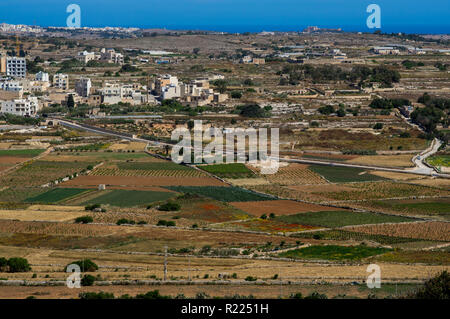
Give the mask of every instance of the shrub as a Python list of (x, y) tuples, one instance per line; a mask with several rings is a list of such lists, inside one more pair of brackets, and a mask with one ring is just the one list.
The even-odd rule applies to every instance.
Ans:
[(15, 257), (14, 258), (10, 258), (8, 261), (8, 264), (9, 272), (13, 273), (18, 272), (27, 272), (31, 270), (31, 268), (27, 260), (28, 259)]
[(409, 298), (418, 299), (439, 299), (441, 300), (446, 299), (450, 299), (450, 274), (446, 271), (441, 272), (441, 273), (425, 282), (424, 287), (420, 289), (416, 292), (408, 296)]
[(167, 299), (171, 298), (168, 296), (164, 296), (160, 294), (159, 290), (152, 290), (154, 291), (150, 291), (144, 294), (140, 294), (136, 295), (135, 299)]
[(86, 211), (92, 211), (96, 209), (101, 208), (101, 205), (99, 204), (90, 204), (92, 205), (87, 205), (85, 208)]
[(173, 221), (159, 220), (157, 224), (157, 226), (161, 226), (172, 227), (176, 226), (176, 223)]
[(90, 216), (83, 216), (79, 217), (75, 219), (75, 223), (79, 223), (84, 224), (92, 223), (93, 222), (93, 218)]
[(141, 225), (145, 225), (148, 223), (145, 221), (140, 221), (136, 224)]
[(94, 283), (96, 278), (94, 276), (90, 275), (84, 275), (82, 279), (81, 280), (81, 285), (84, 286), (92, 286)]
[(161, 211), (177, 211), (181, 209), (181, 208), (180, 204), (172, 202), (168, 202), (158, 207), (158, 210)]
[(126, 219), (124, 218), (120, 219), (116, 222), (117, 225), (130, 224), (132, 225), (135, 224), (135, 221)]
[(255, 277), (251, 276), (247, 276), (245, 279), (245, 281), (255, 281), (258, 279)]
[(64, 271), (66, 271), (68, 266), (72, 264), (75, 264), (79, 266), (82, 273), (83, 272), (96, 272), (94, 271), (98, 270), (98, 265), (89, 259), (85, 259), (83, 260), (75, 261), (71, 263), (66, 266)]
[(373, 128), (373, 129), (378, 130), (382, 129), (383, 128), (383, 124), (381, 123), (376, 123)]

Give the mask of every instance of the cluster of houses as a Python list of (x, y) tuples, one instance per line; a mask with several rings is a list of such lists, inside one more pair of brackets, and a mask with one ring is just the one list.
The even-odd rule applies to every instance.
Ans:
[[(71, 88), (68, 74), (58, 73), (51, 76), (45, 72), (39, 72), (33, 76), (27, 76), (26, 62), (25, 58), (13, 57), (2, 57), (2, 62), (0, 78), (0, 113), (8, 113), (21, 116), (35, 117), (41, 108), (53, 105), (67, 105), (71, 95), (76, 106), (82, 104), (93, 106), (106, 105), (125, 103), (132, 105), (151, 104), (157, 104), (166, 99), (175, 99), (186, 105), (194, 107), (225, 102), (228, 98), (227, 94), (216, 92), (210, 87), (210, 81), (224, 78), (218, 75), (207, 78), (197, 79), (187, 83), (180, 82), (176, 76), (168, 75), (160, 75), (146, 85), (135, 83), (104, 82), (101, 87), (95, 88), (90, 78), (84, 76), (77, 78)], [(114, 63), (123, 63), (123, 58), (114, 51), (104, 49), (99, 54), (86, 52), (79, 53), (77, 57), (85, 62), (97, 59)]]

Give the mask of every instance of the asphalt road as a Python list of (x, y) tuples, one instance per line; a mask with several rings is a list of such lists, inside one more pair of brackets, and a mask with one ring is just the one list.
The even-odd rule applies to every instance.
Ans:
[[(415, 162), (416, 167), (412, 169), (400, 169), (384, 167), (362, 165), (342, 163), (322, 161), (297, 159), (293, 159), (274, 157), (269, 157), (270, 159), (275, 161), (308, 164), (329, 166), (342, 167), (357, 168), (369, 170), (383, 171), (401, 173), (406, 173), (419, 175), (432, 176), (444, 178), (450, 178), (450, 174), (438, 173), (431, 168), (425, 165), (423, 160), (435, 153), (439, 148), (441, 144), (439, 140), (435, 139), (432, 143), (429, 149), (414, 157), (413, 161)], [(70, 128), (88, 131), (95, 133), (107, 135), (129, 140), (132, 141), (143, 142), (157, 146), (174, 145), (166, 143), (137, 138), (135, 138), (129, 134), (96, 128), (88, 127), (65, 120), (57, 119), (53, 119), (58, 121), (63, 125)]]

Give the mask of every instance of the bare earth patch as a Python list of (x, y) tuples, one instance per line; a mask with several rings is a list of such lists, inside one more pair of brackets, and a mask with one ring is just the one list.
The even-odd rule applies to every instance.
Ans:
[(318, 205), (287, 200), (276, 200), (272, 201), (268, 201), (262, 202), (258, 201), (254, 202), (235, 202), (229, 203), (235, 207), (255, 216), (260, 216), (263, 214), (268, 214), (273, 213), (278, 216), (279, 215), (287, 215), (305, 212), (314, 212), (332, 210), (340, 210), (335, 208)]

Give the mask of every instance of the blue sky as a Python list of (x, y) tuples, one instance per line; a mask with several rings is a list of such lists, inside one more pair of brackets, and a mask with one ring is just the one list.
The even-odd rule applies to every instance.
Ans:
[(169, 29), (201, 29), (230, 31), (299, 30), (309, 25), (315, 25), (323, 27), (342, 27), (346, 30), (369, 31), (366, 26), (366, 7), (372, 3), (379, 4), (382, 12), (382, 30), (386, 32), (437, 33), (450, 33), (450, 0), (419, 1), (413, 0), (294, 0), (130, 0), (0, 0), (0, 22), (16, 24), (36, 24), (44, 26), (65, 26), (67, 16), (66, 7), (72, 3), (80, 5), (82, 12), (82, 26), (134, 26), (146, 28), (157, 27), (165, 27)]

